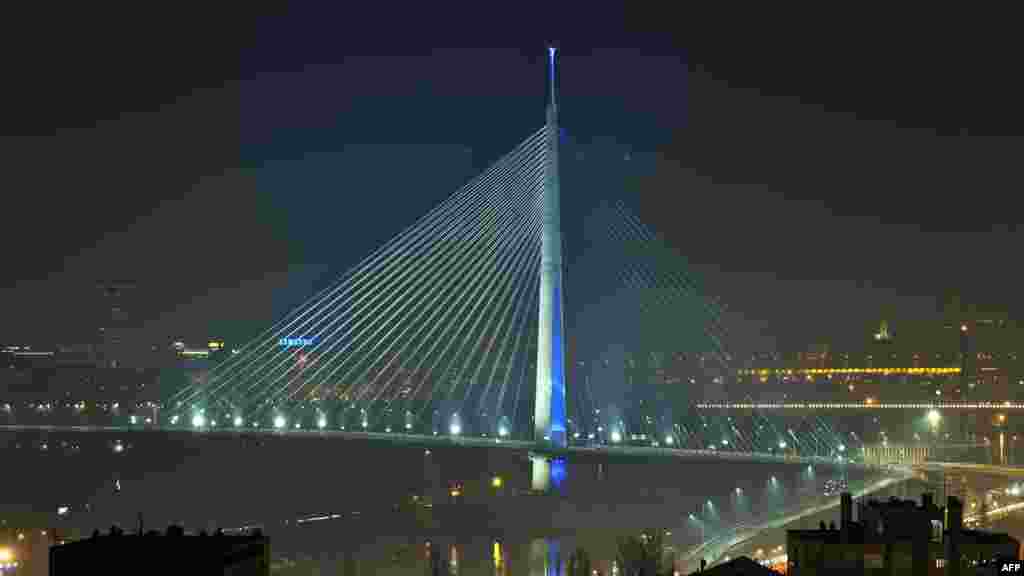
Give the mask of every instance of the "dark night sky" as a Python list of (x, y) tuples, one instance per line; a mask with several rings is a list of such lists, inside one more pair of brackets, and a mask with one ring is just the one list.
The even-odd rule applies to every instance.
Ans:
[[(0, 341), (69, 340), (93, 328), (86, 316), (97, 278), (128, 278), (140, 282), (140, 313), (152, 338), (240, 336), (261, 327), (417, 218), (543, 123), (544, 36), (529, 34), (508, 42), (481, 32), (460, 34), (451, 18), (431, 36), (406, 32), (410, 22), (434, 22), (439, 14), (410, 15), (385, 35), (350, 13), (319, 14), (275, 7), (239, 13), (135, 14), (132, 25), (122, 25), (124, 13), (70, 15), (2, 48), (25, 55), (4, 72), (9, 93), (0, 141), (4, 270), (0, 287)], [(632, 160), (602, 167), (635, 186), (641, 219), (664, 233), (735, 313), (731, 321), (795, 347), (825, 338), (860, 337), (885, 309), (896, 319), (931, 316), (946, 290), (1020, 315), (1016, 195), (1021, 188), (1019, 91), (1006, 71), (1013, 54), (990, 44), (971, 52), (938, 38), (883, 46), (848, 36), (824, 40), (721, 39), (713, 45), (687, 40), (683, 30), (643, 33), (653, 16), (621, 13), (602, 35), (562, 34), (562, 122), (574, 148), (592, 155), (630, 153)]]

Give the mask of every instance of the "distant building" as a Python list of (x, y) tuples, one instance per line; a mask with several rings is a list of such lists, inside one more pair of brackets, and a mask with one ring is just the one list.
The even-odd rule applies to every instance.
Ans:
[(888, 323), (886, 320), (882, 320), (879, 331), (874, 334), (874, 339), (878, 342), (892, 342), (892, 335), (889, 329)]
[(787, 393), (791, 399), (845, 402), (862, 402), (870, 398), (880, 402), (978, 400), (1024, 400), (1024, 351), (1019, 348), (1024, 336), (1024, 325), (999, 316), (963, 313), (941, 321), (904, 322), (900, 327), (900, 338), (895, 338), (892, 324), (884, 320), (876, 333), (863, 340), (864, 345), (845, 350), (831, 350), (826, 346), (804, 352), (759, 354), (744, 358), (738, 368), (736, 384), (759, 400), (766, 400), (765, 395)]
[(930, 494), (923, 494), (921, 506), (910, 500), (891, 499), (887, 502), (873, 501), (859, 504), (859, 521), (853, 521), (853, 505), (850, 493), (842, 493), (839, 529), (823, 527), (815, 530), (787, 530), (788, 576), (859, 574), (934, 576), (958, 576), (996, 571), (1003, 561), (1018, 561), (1021, 543), (1008, 535), (963, 529), (963, 509), (960, 500), (950, 496), (946, 509), (935, 505)]
[(27, 345), (7, 345), (0, 347), (0, 369), (17, 370), (24, 370), (39, 367), (50, 367), (55, 365), (56, 352), (51, 349), (45, 349)]
[(741, 556), (691, 574), (691, 576), (780, 576), (780, 573), (757, 562), (745, 556)]
[(29, 576), (44, 575), (48, 573), (48, 550), (50, 546), (61, 541), (65, 536), (59, 535), (57, 530), (50, 528), (20, 526), (0, 525), (0, 576)]
[(116, 531), (86, 539), (50, 547), (50, 576), (86, 574), (127, 575), (143, 574), (238, 575), (268, 576), (270, 572), (270, 556), (269, 539), (261, 535), (185, 535), (182, 529), (171, 526), (164, 535), (153, 530), (145, 535), (123, 535)]
[(136, 283), (129, 281), (102, 281), (97, 283), (97, 287), (101, 295), (101, 304), (96, 335), (98, 347), (100, 352), (99, 359), (102, 364), (109, 367), (117, 367), (125, 363), (125, 350), (129, 339), (127, 333), (132, 324), (134, 308), (133, 298), (137, 292)]
[(223, 340), (217, 339), (210, 339), (199, 346), (190, 346), (182, 341), (177, 341), (171, 344), (171, 348), (179, 358), (188, 359), (213, 359), (230, 354)]

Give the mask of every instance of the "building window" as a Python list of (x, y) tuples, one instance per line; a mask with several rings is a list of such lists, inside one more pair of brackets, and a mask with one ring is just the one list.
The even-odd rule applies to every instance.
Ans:
[(943, 558), (936, 558), (935, 563), (935, 567), (938, 568), (944, 568), (945, 566), (945, 559)]

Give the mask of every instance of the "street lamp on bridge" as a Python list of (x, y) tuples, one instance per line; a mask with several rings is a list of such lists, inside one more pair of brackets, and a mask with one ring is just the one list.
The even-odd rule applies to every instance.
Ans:
[(703, 544), (705, 539), (705, 532), (704, 523), (699, 516), (700, 512), (698, 510), (698, 514), (690, 513), (688, 517), (690, 521), (695, 523), (699, 531), (699, 544)]
[(926, 415), (926, 419), (928, 423), (934, 439), (939, 433), (939, 429), (942, 419), (941, 413), (935, 409), (930, 409)]

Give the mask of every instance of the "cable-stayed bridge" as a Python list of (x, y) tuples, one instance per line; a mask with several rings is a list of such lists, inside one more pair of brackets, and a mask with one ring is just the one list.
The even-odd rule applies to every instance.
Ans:
[[(174, 394), (167, 404), (170, 422), (212, 428), (216, 421), (255, 428), (290, 429), (311, 425), (320, 428), (396, 431), (458, 436), (465, 432), (509, 439), (527, 439), (557, 448), (584, 437), (606, 436), (616, 444), (628, 434), (624, 421), (592, 426), (600, 412), (592, 390), (567, 390), (574, 382), (568, 369), (560, 187), (555, 52), (549, 51), (549, 95), (545, 125), (412, 226), (405, 230), (211, 371), (207, 378)], [(623, 331), (648, 339), (666, 338), (672, 312), (713, 346), (711, 352), (720, 363), (725, 362), (714, 306), (702, 301), (691, 279), (643, 265), (659, 250), (657, 239), (619, 202), (601, 203), (590, 222), (590, 250), (615, 288), (613, 297), (633, 300), (626, 313), (606, 317), (598, 329), (612, 336)], [(684, 440), (674, 428), (656, 435), (671, 445)], [(614, 250), (621, 254), (620, 265), (607, 266), (607, 256)]]
[[(902, 460), (904, 454), (928, 460), (927, 447), (871, 446), (860, 422), (828, 417), (813, 410), (799, 412), (706, 399), (695, 388), (720, 388), (733, 374), (722, 305), (704, 291), (676, 253), (620, 199), (598, 201), (586, 214), (584, 257), (563, 263), (557, 110), (554, 95), (554, 57), (551, 53), (551, 96), (545, 125), (431, 211), (189, 385), (158, 401), (127, 405), (49, 400), (15, 408), (0, 398), (0, 430), (43, 432), (34, 442), (42, 452), (56, 448), (58, 432), (81, 432), (113, 437), (112, 452), (128, 450), (118, 437), (126, 431), (243, 437), (242, 445), (259, 436), (292, 438), (365, 439), (423, 446), (500, 447), (554, 454), (596, 454), (723, 461), (739, 484), (748, 480), (734, 463), (758, 463), (765, 510), (774, 511), (784, 491), (767, 463), (801, 463), (795, 505), (806, 506), (805, 496), (816, 493), (814, 465), (854, 467)], [(583, 337), (652, 350), (669, 341), (700, 356), (699, 381), (653, 386), (620, 372), (589, 379), (571, 359), (570, 340)], [(710, 499), (685, 521), (688, 529), (698, 529), (701, 541), (716, 522), (729, 539), (750, 526), (723, 521)], [(544, 458), (531, 458), (532, 487), (556, 482), (557, 467)], [(584, 314), (568, 315), (565, 304), (592, 284), (601, 286)], [(751, 510), (738, 484), (726, 497), (737, 519)], [(340, 474), (324, 465), (315, 476), (332, 479)], [(54, 425), (56, 411), (76, 425)], [(196, 476), (229, 476), (209, 472), (207, 460)], [(519, 499), (504, 507), (527, 510)], [(675, 506), (655, 505), (675, 515)]]
[[(641, 444), (647, 447), (676, 446), (704, 450), (721, 444), (701, 439), (708, 423), (692, 426), (674, 399), (647, 399), (649, 415), (638, 408), (644, 401), (623, 382), (612, 384), (624, 390), (599, 390), (569, 370), (566, 334), (572, 330), (634, 341), (654, 342), (685, 337), (708, 351), (707, 373), (720, 381), (729, 358), (717, 303), (701, 294), (694, 279), (664, 263), (679, 259), (618, 200), (599, 202), (587, 219), (588, 257), (574, 266), (582, 282), (598, 281), (611, 287), (591, 308), (593, 321), (566, 326), (566, 278), (562, 247), (555, 52), (549, 51), (549, 95), (546, 124), (420, 220), (345, 273), (336, 282), (291, 312), (198, 382), (179, 391), (163, 403), (165, 424), (205, 429), (228, 425), (234, 428), (283, 430), (312, 429), (454, 436), (467, 435), (526, 441), (561, 449), (570, 443)], [(753, 430), (748, 437), (737, 431), (736, 446), (777, 445), (778, 437), (764, 443)], [(843, 441), (831, 438), (833, 449)], [(674, 403), (680, 417), (671, 416)]]
[[(585, 216), (583, 257), (564, 263), (555, 56), (551, 50), (546, 123), (454, 194), (203, 376), (156, 404), (112, 409), (109, 421), (81, 425), (204, 431), (358, 434), (493, 442), (560, 449), (601, 447), (692, 451), (730, 456), (749, 454), (777, 458), (844, 459), (858, 454), (864, 443), (861, 427), (809, 412), (796, 417), (768, 408), (729, 413), (708, 409), (694, 388), (720, 386), (732, 373), (722, 305), (704, 291), (677, 254), (619, 198), (597, 201)], [(569, 358), (568, 341), (585, 337), (651, 348), (670, 341), (701, 355), (700, 382), (673, 384), (656, 390), (621, 373), (602, 379), (585, 378)], [(565, 302), (600, 284), (586, 312), (568, 317)]]

